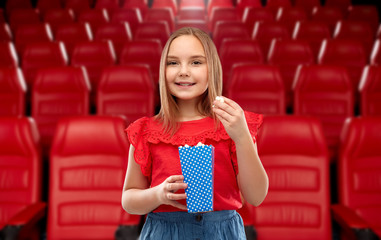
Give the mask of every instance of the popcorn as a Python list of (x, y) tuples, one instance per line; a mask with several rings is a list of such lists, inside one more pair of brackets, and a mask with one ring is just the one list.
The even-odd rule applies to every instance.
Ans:
[(213, 211), (213, 189), (214, 167), (214, 147), (211, 145), (205, 145), (199, 142), (196, 146), (190, 147), (186, 145), (178, 147), (182, 172), (184, 176), (184, 182), (188, 184), (188, 186), (185, 190), (187, 197), (186, 201), (187, 203), (188, 212), (191, 213), (204, 212)]
[(219, 96), (218, 97), (217, 95), (216, 100), (222, 102), (220, 103), (224, 103), (224, 98)]

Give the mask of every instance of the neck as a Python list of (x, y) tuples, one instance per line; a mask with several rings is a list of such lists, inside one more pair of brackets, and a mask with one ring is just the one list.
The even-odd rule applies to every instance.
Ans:
[(180, 100), (177, 102), (179, 109), (179, 114), (178, 121), (186, 121), (197, 120), (203, 118), (204, 116), (199, 112), (197, 107), (198, 103), (198, 99), (194, 99), (190, 100)]

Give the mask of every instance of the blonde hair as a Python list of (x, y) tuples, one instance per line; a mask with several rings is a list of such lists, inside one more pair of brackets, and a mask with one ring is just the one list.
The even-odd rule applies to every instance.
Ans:
[(177, 38), (184, 35), (190, 35), (196, 37), (202, 44), (205, 54), (208, 70), (208, 87), (197, 106), (200, 113), (205, 116), (211, 117), (218, 123), (217, 118), (211, 108), (214, 99), (222, 94), (222, 69), (217, 50), (212, 40), (207, 33), (197, 28), (185, 27), (176, 31), (171, 35), (163, 49), (161, 57), (160, 66), (159, 83), (161, 107), (159, 112), (156, 116), (156, 119), (162, 123), (164, 131), (173, 135), (178, 129), (178, 123), (177, 121), (179, 109), (174, 96), (172, 96), (167, 85), (165, 73), (168, 53), (172, 41)]

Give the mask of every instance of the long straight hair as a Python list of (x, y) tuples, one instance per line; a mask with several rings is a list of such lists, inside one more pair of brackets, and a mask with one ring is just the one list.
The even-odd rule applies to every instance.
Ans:
[(211, 107), (214, 99), (222, 94), (222, 69), (217, 50), (212, 40), (207, 33), (197, 28), (185, 27), (176, 31), (171, 35), (163, 49), (160, 63), (159, 84), (161, 108), (159, 112), (156, 116), (156, 119), (160, 121), (163, 125), (163, 129), (166, 133), (175, 134), (179, 126), (177, 121), (179, 113), (179, 108), (175, 98), (170, 92), (167, 84), (165, 72), (167, 64), (167, 58), (170, 46), (173, 40), (181, 36), (188, 35), (196, 37), (202, 44), (205, 54), (208, 72), (208, 87), (198, 102), (197, 107), (201, 115), (214, 118), (217, 127), (219, 122)]

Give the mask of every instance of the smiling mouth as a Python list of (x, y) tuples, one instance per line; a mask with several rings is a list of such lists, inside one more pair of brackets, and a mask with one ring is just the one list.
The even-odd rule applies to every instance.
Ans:
[(196, 84), (194, 83), (175, 83), (176, 85), (183, 86), (192, 86)]

